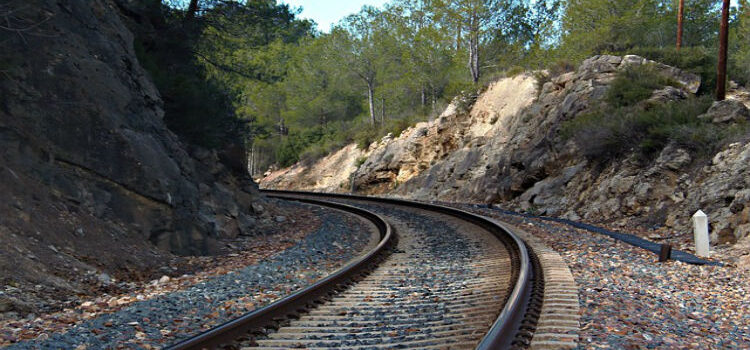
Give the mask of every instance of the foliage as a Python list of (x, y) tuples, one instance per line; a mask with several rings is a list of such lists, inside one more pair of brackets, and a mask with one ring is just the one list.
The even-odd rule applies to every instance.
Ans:
[(460, 114), (464, 114), (469, 113), (476, 102), (481, 92), (473, 89), (471, 90), (464, 90), (457, 94), (452, 103), (454, 103), (456, 107), (456, 111)]
[(697, 94), (709, 94), (714, 91), (716, 82), (716, 73), (717, 60), (715, 51), (702, 46), (700, 47), (687, 47), (683, 48), (679, 51), (672, 47), (664, 48), (648, 48), (638, 47), (630, 50), (628, 53), (641, 56), (651, 60), (679, 68), (699, 75), (702, 79), (701, 86)]
[(354, 136), (353, 141), (356, 142), (358, 148), (362, 150), (366, 150), (371, 144), (377, 140), (380, 135), (380, 130), (372, 128), (363, 128), (355, 133)]
[(279, 139), (275, 157), (276, 163), (283, 167), (291, 165), (303, 158), (311, 161), (318, 158), (334, 148), (336, 144), (336, 129), (323, 127), (314, 127), (291, 132), (285, 136), (277, 136)]
[(698, 98), (692, 97), (687, 100), (655, 105), (648, 108), (644, 105), (631, 105), (615, 107), (608, 105), (601, 106), (595, 111), (579, 115), (563, 125), (562, 134), (564, 138), (572, 138), (586, 156), (592, 159), (607, 160), (632, 152), (646, 159), (661, 151), (666, 145), (672, 142), (696, 152), (712, 153), (730, 134), (730, 129), (696, 118), (710, 107), (711, 101), (708, 96)]
[(533, 74), (534, 79), (535, 77), (536, 82), (535, 84), (538, 94), (541, 94), (544, 84), (551, 81), (552, 77), (552, 76), (549, 72), (539, 70), (541, 71), (535, 71)]
[(368, 158), (364, 156), (359, 156), (355, 161), (355, 167), (359, 168), (362, 165), (366, 162)]
[(568, 72), (572, 72), (576, 69), (576, 65), (570, 61), (565, 59), (557, 59), (548, 66), (547, 69), (552, 77), (558, 76)]
[(511, 67), (507, 69), (506, 74), (507, 77), (514, 77), (519, 75), (525, 72), (526, 70), (524, 67), (520, 66), (511, 66)]
[(729, 60), (730, 65), (729, 73), (730, 77), (737, 82), (746, 86), (750, 83), (750, 1), (746, 0), (739, 0), (739, 9), (737, 15), (737, 21), (735, 25), (731, 27), (730, 44), (730, 53)]
[(210, 148), (218, 148), (231, 143), (240, 143), (243, 132), (242, 124), (234, 118), (229, 95), (217, 82), (207, 78), (205, 71), (196, 61), (191, 51), (195, 39), (197, 35), (195, 29), (179, 21), (175, 14), (165, 9), (163, 12), (155, 8), (150, 15), (165, 18), (163, 26), (155, 28), (157, 35), (137, 32), (138, 37), (134, 46), (139, 60), (150, 74), (159, 90), (164, 101), (165, 114), (164, 119), (168, 127), (187, 142)]
[(646, 64), (647, 65), (635, 65), (619, 71), (607, 92), (606, 100), (612, 107), (623, 107), (633, 105), (651, 96), (654, 90), (659, 89), (665, 86), (679, 86), (676, 82), (659, 73), (654, 66)]
[(153, 31), (147, 26), (135, 26), (136, 38), (135, 47), (138, 58), (154, 80), (164, 100), (165, 120), (169, 128), (187, 142), (209, 148), (221, 148), (231, 144), (244, 145), (250, 130), (257, 130), (247, 124), (254, 119), (239, 108), (243, 87), (250, 81), (264, 83), (276, 81), (285, 74), (283, 65), (268, 64), (283, 60), (287, 55), (281, 42), (294, 42), (309, 32), (311, 23), (297, 20), (287, 5), (277, 5), (275, 0), (263, 0), (244, 2), (214, 0), (196, 2), (202, 6), (198, 15), (182, 8), (162, 5), (160, 1), (143, 0), (135, 3), (147, 18), (145, 22), (154, 25)]
[[(718, 13), (717, 0), (686, 0), (685, 29), (682, 51), (674, 51), (676, 7), (674, 0), (525, 0), (503, 1), (456, 0), (392, 0), (380, 8), (366, 6), (338, 23), (327, 34), (315, 31), (313, 22), (297, 19), (297, 10), (273, 0), (234, 1), (230, 0), (201, 0), (193, 22), (189, 20), (181, 0), (170, 0), (171, 7), (164, 7), (159, 0), (140, 0), (151, 5), (156, 30), (137, 33), (136, 50), (164, 96), (168, 125), (187, 141), (213, 147), (239, 140), (250, 140), (258, 151), (256, 169), (315, 159), (351, 141), (364, 148), (391, 132), (394, 136), (413, 123), (441, 114), (441, 108), (458, 97), (462, 109), (468, 110), (483, 86), (502, 76), (511, 76), (525, 70), (545, 71), (549, 74), (536, 73), (539, 85), (575, 68), (581, 59), (600, 53), (635, 54), (701, 75), (703, 81), (700, 94), (714, 90)], [(607, 97), (612, 112), (627, 115), (642, 114), (637, 104), (657, 86), (673, 84), (650, 72), (635, 69), (615, 81)], [(742, 0), (732, 16), (730, 47), (730, 76), (743, 83), (750, 79), (750, 28), (747, 0)], [(696, 138), (685, 129), (675, 128), (671, 140)]]
[[(675, 23), (677, 2), (670, 0), (622, 0), (618, 1), (600, 0), (567, 0), (562, 19), (562, 28), (565, 34), (561, 41), (560, 49), (562, 56), (578, 61), (591, 55), (611, 52), (626, 52), (638, 46), (663, 48), (673, 46), (676, 40)], [(711, 47), (715, 44), (718, 25), (718, 1), (710, 0), (686, 0), (685, 23), (683, 41), (684, 47), (699, 46)]]

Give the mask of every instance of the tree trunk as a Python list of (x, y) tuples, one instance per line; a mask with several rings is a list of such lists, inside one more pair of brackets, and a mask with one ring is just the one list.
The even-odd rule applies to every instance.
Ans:
[(682, 45), (683, 27), (683, 18), (684, 4), (684, 0), (679, 0), (678, 11), (678, 26), (677, 30), (676, 49), (678, 51), (680, 50)]
[(434, 114), (437, 110), (436, 106), (437, 100), (437, 93), (436, 89), (433, 88), (432, 95), (432, 99), (431, 103), (432, 107), (432, 111)]
[(472, 33), (470, 37), (469, 60), (469, 66), (473, 82), (478, 84), (480, 73), (479, 69), (478, 46), (478, 33)]
[(469, 25), (469, 65), (470, 71), (474, 84), (478, 83), (480, 74), (479, 69), (479, 30), (480, 32), (479, 23), (479, 19), (473, 13)]
[(384, 124), (385, 120), (385, 98), (381, 97), (381, 123)]
[(198, 10), (198, 0), (190, 0), (187, 11), (186, 16), (186, 21), (190, 21), (195, 18), (196, 14)]
[(723, 0), (722, 12), (719, 37), (719, 54), (717, 72), (716, 101), (720, 101), (725, 99), (726, 91), (726, 76), (727, 58), (728, 36), (728, 23), (730, 0)]
[(461, 50), (461, 42), (462, 28), (460, 22), (457, 26), (456, 45), (456, 52), (460, 52)]
[(367, 82), (368, 92), (369, 114), (370, 112), (370, 123), (371, 125), (375, 125), (376, 119), (375, 121), (374, 100), (374, 87), (372, 82)]
[(255, 150), (256, 146), (254, 142), (253, 142), (251, 146), (250, 155), (250, 160), (249, 171), (252, 179), (256, 172), (256, 155)]

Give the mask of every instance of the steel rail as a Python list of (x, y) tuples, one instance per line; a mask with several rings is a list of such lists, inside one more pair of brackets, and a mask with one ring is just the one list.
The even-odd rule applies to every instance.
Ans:
[[(364, 273), (369, 265), (375, 263), (381, 254), (394, 239), (394, 235), (391, 227), (381, 216), (363, 209), (339, 203), (308, 199), (294, 198), (294, 200), (335, 208), (359, 215), (374, 223), (380, 232), (381, 239), (378, 245), (372, 250), (331, 274), (307, 287), (263, 307), (250, 312), (240, 317), (224, 323), (209, 330), (165, 348), (171, 350), (196, 349), (212, 349), (231, 342), (247, 333), (258, 330), (273, 324), (279, 319), (292, 315), (296, 315), (311, 307), (314, 302), (334, 294), (348, 284), (355, 278)], [(292, 199), (285, 195), (284, 199)]]
[(345, 285), (349, 284), (355, 276), (362, 275), (366, 266), (377, 259), (388, 243), (393, 241), (391, 228), (383, 218), (378, 215), (363, 209), (339, 203), (319, 200), (312, 198), (355, 200), (390, 204), (415, 208), (447, 214), (473, 223), (489, 231), (508, 247), (512, 257), (514, 286), (511, 293), (506, 297), (503, 307), (494, 323), (478, 345), (476, 349), (505, 349), (520, 345), (517, 341), (523, 320), (526, 315), (532, 290), (533, 270), (528, 251), (524, 243), (511, 229), (499, 222), (462, 210), (440, 205), (390, 198), (311, 192), (271, 190), (262, 190), (267, 196), (276, 198), (294, 200), (332, 207), (360, 214), (375, 222), (381, 232), (381, 241), (376, 248), (361, 258), (348, 264), (327, 277), (306, 288), (266, 306), (193, 337), (166, 348), (171, 350), (215, 348), (250, 332), (273, 324), (275, 320), (291, 315), (296, 315), (308, 308), (313, 301), (325, 296), (331, 296)]
[(300, 196), (330, 198), (336, 198), (386, 203), (417, 208), (439, 212), (472, 222), (492, 233), (503, 242), (510, 242), (516, 254), (516, 259), (512, 260), (518, 262), (516, 279), (512, 292), (508, 297), (498, 317), (485, 336), (478, 345), (477, 349), (485, 350), (506, 349), (513, 347), (528, 308), (532, 289), (533, 271), (529, 253), (524, 242), (508, 227), (497, 221), (462, 210), (441, 205), (392, 198), (360, 196), (356, 195), (294, 191), (270, 190), (263, 190), (264, 193), (271, 194), (277, 197), (283, 198), (287, 195), (296, 197)]

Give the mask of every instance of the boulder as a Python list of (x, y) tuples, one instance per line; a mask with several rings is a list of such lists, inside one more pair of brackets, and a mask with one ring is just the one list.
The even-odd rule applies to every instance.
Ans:
[(659, 104), (669, 102), (677, 101), (687, 99), (688, 95), (684, 90), (676, 88), (672, 86), (668, 86), (662, 89), (655, 90), (650, 98), (645, 101), (648, 104)]
[(715, 102), (713, 104), (705, 114), (699, 116), (698, 118), (716, 123), (739, 122), (750, 120), (750, 110), (740, 101), (732, 99), (729, 99)]
[(664, 148), (655, 162), (656, 168), (672, 170), (673, 171), (679, 170), (689, 164), (692, 160), (689, 152), (681, 148), (677, 148), (672, 145), (670, 145)]
[(622, 60), (619, 56), (603, 55), (597, 55), (583, 61), (578, 70), (579, 77), (583, 75), (584, 79), (592, 77), (598, 74), (608, 73), (616, 71)]

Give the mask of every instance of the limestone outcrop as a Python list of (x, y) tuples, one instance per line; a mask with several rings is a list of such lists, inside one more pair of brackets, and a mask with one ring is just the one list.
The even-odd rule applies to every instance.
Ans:
[[(699, 90), (701, 79), (697, 75), (632, 55), (622, 57), (603, 55), (586, 59), (576, 70), (552, 77), (542, 84), (532, 73), (502, 79), (487, 88), (468, 111), (460, 111), (462, 103), (454, 103), (434, 122), (417, 124), (396, 137), (388, 137), (371, 147), (366, 160), (351, 175), (355, 191), (360, 193), (383, 194), (427, 200), (487, 203), (494, 203), (507, 208), (614, 225), (635, 224), (685, 234), (691, 232), (689, 218), (699, 208), (711, 215), (713, 242), (732, 242), (749, 235), (748, 206), (748, 152), (750, 145), (747, 141), (732, 144), (712, 158), (700, 157), (677, 145), (668, 145), (655, 159), (644, 161), (630, 154), (614, 160), (588, 159), (576, 143), (561, 136), (561, 127), (564, 122), (590, 110), (604, 98), (617, 72), (631, 65), (649, 64), (678, 85), (657, 89), (645, 103), (660, 103), (684, 100)], [(718, 123), (744, 123), (748, 115), (743, 102), (731, 101), (716, 103), (703, 117)], [(277, 187), (283, 177), (286, 188), (293, 187), (296, 175), (282, 171), (274, 174), (274, 181), (261, 181), (261, 186)], [(310, 187), (305, 188), (330, 191), (338, 189)], [(349, 191), (344, 186), (338, 191)]]

